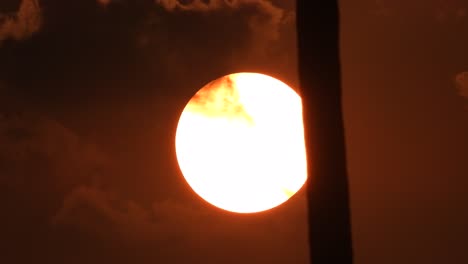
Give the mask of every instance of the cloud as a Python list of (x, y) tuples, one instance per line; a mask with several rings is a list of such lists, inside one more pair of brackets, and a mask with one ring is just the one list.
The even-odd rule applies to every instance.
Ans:
[(163, 7), (166, 12), (155, 19), (161, 21), (157, 26), (165, 27), (164, 31), (156, 33), (150, 37), (149, 43), (156, 43), (167, 42), (171, 44), (164, 56), (178, 71), (174, 74), (191, 75), (195, 69), (189, 65), (203, 65), (203, 73), (196, 73), (200, 77), (211, 75), (211, 79), (204, 79), (208, 81), (226, 74), (241, 71), (261, 71), (268, 74), (275, 74), (275, 72), (285, 72), (294, 71), (295, 57), (295, 36), (290, 36), (290, 32), (295, 32), (294, 23), (294, 12), (283, 9), (266, 0), (245, 0), (229, 1), (225, 0), (205, 1), (182, 1), (167, 0), (163, 1), (155, 1), (157, 5)]
[(25, 211), (31, 206), (36, 206), (46, 212), (53, 210), (62, 197), (77, 185), (85, 183), (92, 184), (98, 183), (101, 178), (101, 174), (109, 164), (109, 158), (93, 144), (85, 142), (78, 135), (55, 120), (26, 109), (19, 109), (18, 104), (12, 98), (0, 94), (0, 186), (5, 194), (9, 199), (8, 203), (16, 203), (18, 198), (22, 201), (37, 202), (37, 204), (25, 204)]
[[(171, 199), (155, 202), (151, 207), (144, 207), (135, 202), (126, 200), (109, 194), (97, 188), (83, 186), (74, 190), (66, 197), (62, 207), (52, 219), (52, 223), (58, 228), (65, 230), (74, 230), (81, 234), (87, 234), (90, 240), (113, 244), (113, 247), (120, 247), (137, 249), (150, 249), (153, 255), (146, 258), (145, 263), (155, 260), (161, 261), (167, 257), (174, 263), (185, 262), (201, 262), (218, 263), (227, 255), (233, 256), (230, 263), (283, 263), (287, 260), (295, 259), (294, 263), (305, 263), (307, 258), (306, 249), (307, 244), (304, 226), (298, 226), (300, 221), (295, 220), (296, 225), (291, 225), (291, 219), (298, 218), (297, 211), (286, 214), (261, 217), (253, 215), (249, 217), (208, 210), (198, 207), (191, 202), (187, 203)], [(285, 243), (294, 237), (296, 243), (302, 246), (288, 247)], [(306, 216), (301, 213), (300, 217), (305, 221)], [(155, 249), (167, 248), (167, 252)]]
[(208, 1), (196, 0), (190, 1), (168, 0), (155, 0), (155, 2), (165, 8), (166, 10), (174, 12), (214, 12), (222, 10), (232, 10), (236, 12), (251, 14), (248, 24), (255, 35), (265, 39), (268, 41), (273, 40), (277, 40), (279, 36), (279, 27), (285, 16), (285, 11), (282, 9), (273, 5), (270, 1), (264, 0), (214, 0)]
[(464, 71), (466, 72), (462, 72), (456, 75), (455, 79), (455, 83), (458, 90), (458, 93), (462, 96), (468, 99), (468, 71)]
[(53, 224), (60, 227), (73, 228), (96, 237), (127, 243), (145, 243), (149, 242), (162, 243), (168, 241), (177, 242), (184, 235), (186, 240), (191, 238), (194, 233), (204, 232), (207, 237), (222, 231), (225, 229), (212, 224), (209, 230), (200, 230), (206, 227), (203, 221), (213, 222), (208, 213), (193, 208), (188, 204), (184, 205), (173, 200), (167, 200), (156, 202), (151, 206), (145, 207), (131, 200), (127, 200), (122, 197), (95, 187), (87, 186), (81, 186), (71, 191), (65, 198), (63, 205), (51, 219)]
[[(102, 177), (107, 170), (110, 160), (97, 146), (82, 139), (73, 131), (55, 120), (35, 111), (29, 110), (26, 105), (14, 100), (16, 98), (0, 93), (0, 191), (1, 195), (0, 206), (5, 212), (0, 220), (0, 231), (6, 244), (0, 242), (0, 246), (5, 249), (5, 259), (20, 263), (27, 262), (26, 256), (19, 256), (13, 252), (20, 248), (26, 251), (25, 245), (29, 243), (40, 244), (39, 240), (44, 238), (43, 232), (49, 228), (46, 224), (53, 213), (60, 208), (64, 197), (78, 186), (85, 184), (93, 186), (106, 186)], [(46, 245), (36, 247), (44, 250)], [(29, 250), (25, 255), (34, 254)]]
[[(192, 89), (198, 89), (210, 81), (229, 73), (241, 71), (259, 71), (286, 80), (295, 78), (295, 45), (293, 13), (280, 8), (265, 0), (211, 1), (205, 9), (197, 7), (203, 3), (195, 1), (185, 5), (183, 9), (176, 7), (172, 9), (170, 2), (136, 1), (114, 1), (110, 3), (114, 8), (100, 8), (95, 0), (70, 2), (54, 1), (47, 4), (47, 34), (33, 40), (35, 45), (13, 45), (0, 50), (0, 77), (17, 93), (43, 105), (52, 106), (56, 104), (73, 105), (68, 100), (72, 100), (75, 106), (92, 104), (88, 98), (104, 103), (116, 100), (130, 101), (135, 98), (161, 98), (153, 94), (148, 97), (148, 93), (170, 94), (183, 93), (193, 94)], [(69, 10), (65, 16), (63, 10)], [(29, 78), (23, 78), (26, 72)], [(127, 93), (129, 88), (134, 92)]]
[(17, 13), (13, 14), (0, 14), (0, 44), (7, 39), (21, 40), (29, 37), (40, 29), (42, 24), (42, 13), (39, 4), (38, 0), (22, 0), (21, 4)]
[(82, 186), (73, 190), (65, 197), (62, 208), (52, 217), (52, 223), (55, 225), (75, 228), (82, 232), (103, 238), (109, 238), (109, 236), (119, 241), (132, 242), (151, 239), (162, 239), (166, 232), (162, 226), (159, 227), (151, 221), (150, 211), (133, 202), (120, 200), (105, 192), (95, 187)]

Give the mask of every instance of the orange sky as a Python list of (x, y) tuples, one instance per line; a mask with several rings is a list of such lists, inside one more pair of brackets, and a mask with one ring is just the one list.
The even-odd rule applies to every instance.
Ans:
[[(153, 0), (77, 1), (49, 0), (2, 0), (0, 4), (0, 68), (0, 203), (4, 213), (0, 221), (2, 257), (9, 263), (46, 262), (51, 263), (186, 263), (191, 260), (206, 263), (240, 263), (307, 263), (306, 216), (303, 191), (284, 205), (264, 213), (247, 217), (222, 212), (194, 196), (180, 174), (175, 160), (174, 135), (179, 114), (191, 96), (206, 83), (228, 73), (242, 71), (257, 71), (270, 74), (297, 88), (297, 77), (293, 1), (238, 0), (237, 4), (203, 8), (170, 9)], [(345, 120), (351, 192), (352, 218), (356, 263), (468, 263), (466, 254), (468, 211), (466, 204), (468, 132), (467, 83), (462, 77), (468, 70), (467, 4), (462, 0), (443, 1), (429, 0), (421, 4), (398, 1), (341, 1), (343, 84)]]

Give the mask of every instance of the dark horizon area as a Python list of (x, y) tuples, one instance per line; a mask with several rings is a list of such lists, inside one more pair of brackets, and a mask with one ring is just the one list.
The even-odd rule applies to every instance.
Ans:
[[(2, 263), (268, 263), (309, 263), (305, 189), (301, 190), (286, 203), (269, 211), (250, 215), (233, 214), (213, 207), (197, 196), (184, 181), (177, 164), (174, 145), (177, 122), (185, 103), (204, 85), (226, 74), (237, 72), (258, 72), (278, 78), (300, 92), (298, 70), (294, 0), (185, 1), (165, 0), (1, 0), (0, 5), (0, 204), (3, 211), (0, 220), (0, 250)], [(355, 264), (468, 263), (465, 247), (468, 243), (468, 162), (468, 2), (461, 0), (429, 0), (421, 4), (398, 0), (340, 1), (342, 85)]]

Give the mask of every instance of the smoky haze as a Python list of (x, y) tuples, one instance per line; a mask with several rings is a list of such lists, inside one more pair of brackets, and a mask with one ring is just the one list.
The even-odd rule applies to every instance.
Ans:
[[(304, 191), (300, 191), (287, 203), (270, 211), (248, 216), (223, 212), (205, 203), (185, 183), (176, 162), (174, 144), (177, 121), (188, 100), (207, 83), (232, 72), (260, 72), (278, 78), (299, 91), (297, 80), (294, 1), (241, 0), (233, 1), (202, 1), (102, 0), (8, 0), (0, 2), (0, 203), (3, 212), (0, 222), (2, 263), (190, 263), (308, 263)], [(466, 110), (467, 32), (466, 1), (427, 1), (423, 2), (359, 0), (341, 2), (342, 30), (343, 98), (351, 191), (352, 218), (356, 263), (465, 263), (468, 232), (467, 184), (468, 114)]]

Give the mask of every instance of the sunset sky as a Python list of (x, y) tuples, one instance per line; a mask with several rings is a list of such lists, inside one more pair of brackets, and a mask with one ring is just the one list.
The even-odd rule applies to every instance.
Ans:
[[(195, 92), (210, 81), (233, 72), (255, 71), (274, 76), (300, 91), (297, 74), (294, 0), (183, 0), (0, 0), (0, 209), (0, 263), (7, 263), (293, 263), (308, 264), (307, 217), (304, 189), (280, 207), (259, 214), (242, 215), (221, 211), (198, 198), (183, 179), (177, 164), (174, 145), (177, 121), (185, 105)], [(351, 196), (352, 224), (356, 264), (468, 263), (466, 249), (468, 242), (468, 169), (468, 3), (464, 0), (405, 1), (401, 0), (342, 0), (341, 5), (341, 52), (343, 79), (343, 98)]]

